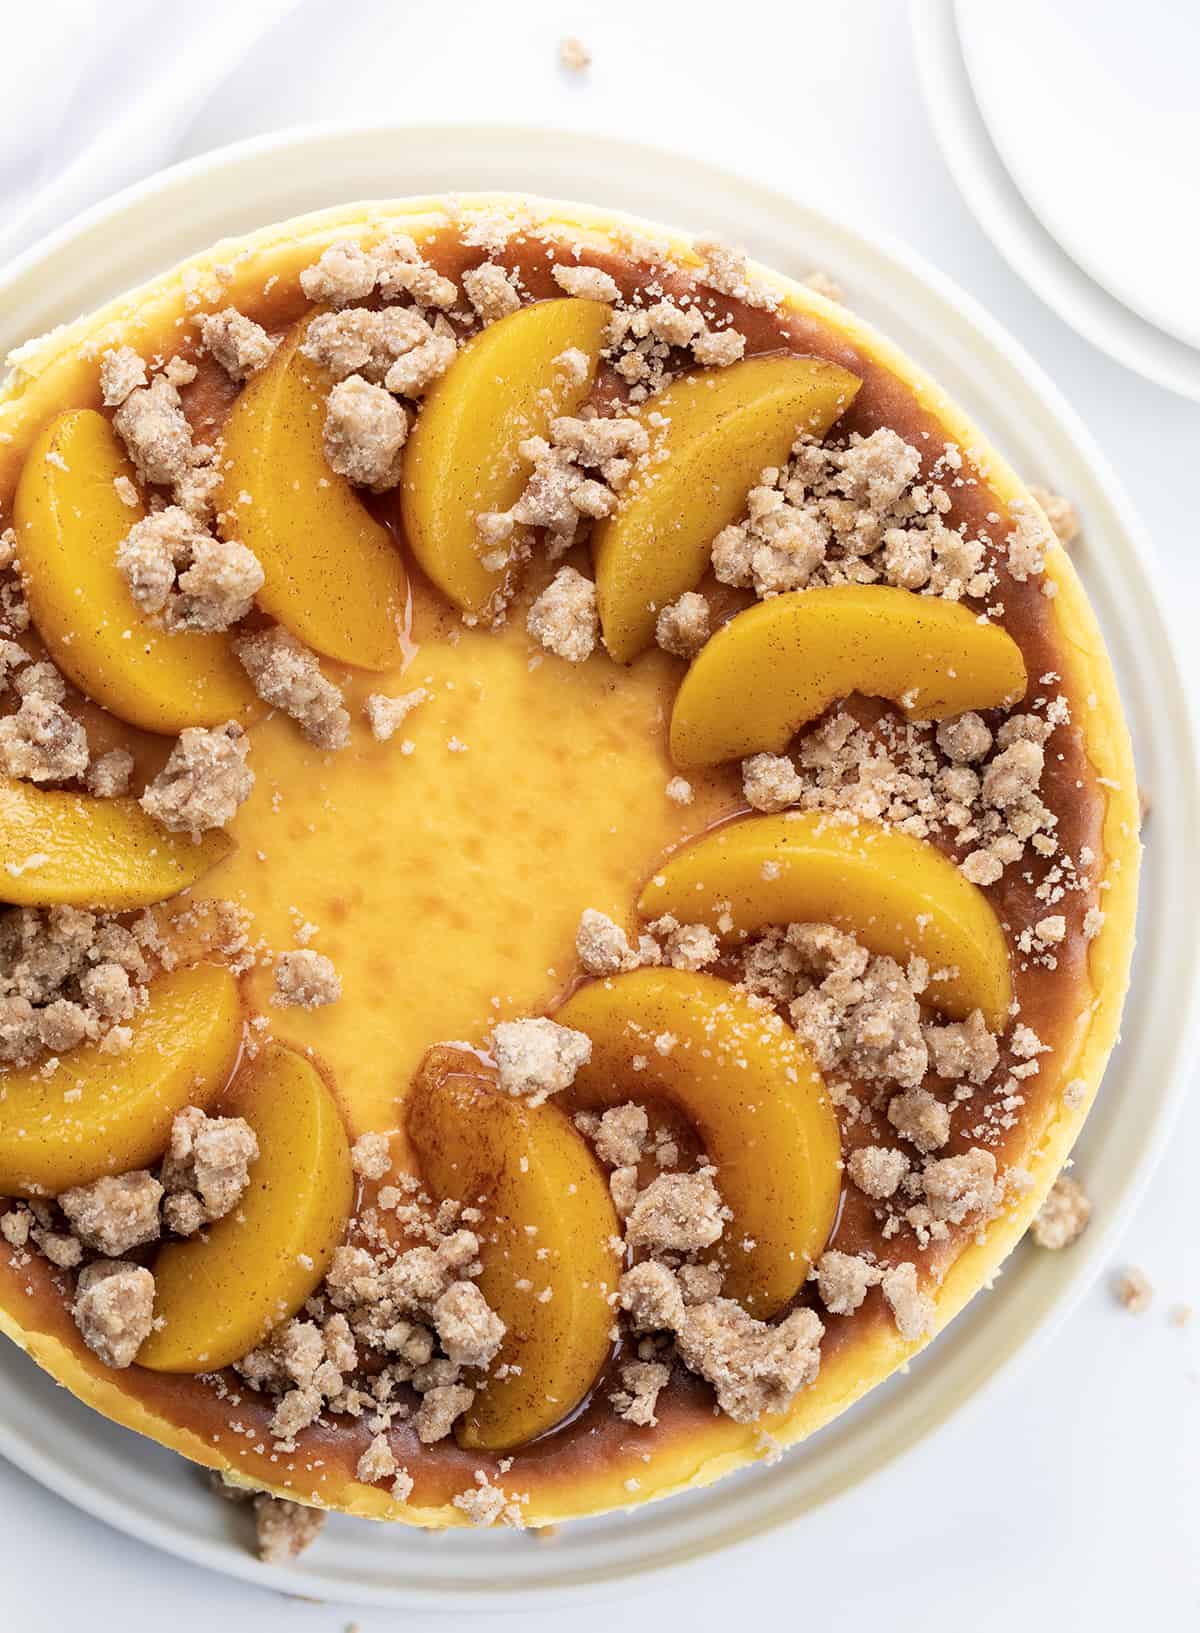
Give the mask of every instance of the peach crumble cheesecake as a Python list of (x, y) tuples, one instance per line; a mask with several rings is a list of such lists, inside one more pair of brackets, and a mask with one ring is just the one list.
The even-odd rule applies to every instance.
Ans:
[(1128, 738), (1103, 640), (1043, 505), (928, 377), (822, 287), (789, 282), (725, 247), (585, 208), (494, 195), (339, 208), (230, 241), (17, 353), (0, 407), (0, 1058), (0, 1328), (83, 1401), (259, 1496), (264, 1551), (281, 1558), (310, 1537), (324, 1508), (418, 1524), (543, 1526), (696, 1487), (808, 1436), (909, 1360), (995, 1275), (1061, 1173), (1115, 1041), (1132, 946), (1139, 816)]

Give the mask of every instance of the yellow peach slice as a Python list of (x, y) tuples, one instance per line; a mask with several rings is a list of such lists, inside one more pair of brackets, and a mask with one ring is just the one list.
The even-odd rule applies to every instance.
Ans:
[(827, 922), (855, 935), (870, 950), (903, 961), (915, 954), (927, 959), (933, 972), (929, 1000), (952, 1017), (964, 1018), (978, 1007), (994, 1031), (1006, 1027), (1012, 992), (1006, 941), (998, 919), (986, 896), (933, 844), (868, 821), (844, 826), (820, 812), (753, 817), (723, 826), (677, 852), (643, 889), (638, 911), (649, 920), (669, 913), (741, 937), (773, 924)]
[[(489, 568), (482, 559), (489, 551), (474, 520), (480, 513), (508, 511), (520, 496), (530, 468), (516, 452), (521, 441), (546, 434), (552, 418), (573, 414), (590, 394), (610, 312), (601, 302), (577, 299), (554, 299), (523, 308), (485, 328), (464, 346), (446, 374), (427, 394), (405, 451), (400, 509), (406, 539), (428, 577), (461, 611), (486, 619), (507, 590), (508, 566)], [(556, 364), (563, 352), (574, 349), (583, 353), (588, 365), (582, 378)]]
[(353, 1203), (354, 1185), (346, 1131), (334, 1097), (311, 1062), (283, 1044), (269, 1044), (241, 1070), (221, 1109), (224, 1114), (246, 1118), (256, 1133), (260, 1155), (251, 1168), (249, 1186), (235, 1209), (196, 1237), (163, 1246), (155, 1260), (155, 1328), (138, 1353), (138, 1365), (162, 1372), (188, 1373), (220, 1369), (254, 1348), (278, 1324), (293, 1315), (320, 1283), (344, 1234)]
[(613, 516), (597, 524), (592, 536), (599, 613), (606, 647), (616, 662), (629, 662), (653, 642), (657, 611), (697, 584), (708, 566), (713, 539), (744, 510), (747, 494), (766, 467), (782, 465), (800, 432), (821, 436), (851, 404), (860, 386), (858, 378), (833, 363), (811, 358), (765, 357), (693, 374), (653, 398), (645, 415), (652, 442)]
[(54, 1196), (71, 1187), (155, 1162), (165, 1149), (174, 1115), (186, 1105), (208, 1106), (227, 1083), (242, 1041), (242, 1016), (235, 978), (223, 967), (199, 964), (162, 975), (152, 983), (148, 1005), (131, 1021), (132, 1040), (122, 1052), (107, 1051), (101, 1044), (85, 1044), (64, 1055), (52, 1072), (43, 1064), (0, 1072), (0, 1195)]
[(703, 648), (679, 687), (672, 714), (669, 743), (673, 760), (681, 767), (705, 766), (760, 751), (784, 749), (793, 735), (835, 701), (856, 692), (893, 700), (912, 719), (939, 719), (969, 710), (1009, 705), (1024, 695), (1028, 679), (1020, 649), (1009, 634), (962, 605), (892, 587), (848, 585), (792, 592), (763, 601), (732, 618)]
[(133, 798), (102, 799), (71, 792), (41, 789), (20, 781), (0, 777), (0, 854), (7, 862), (0, 874), (0, 901), (23, 906), (70, 906), (118, 911), (147, 906), (172, 896), (195, 882), (233, 849), (233, 840), (217, 829), (203, 836), (199, 843), (161, 828)]
[(458, 1424), (457, 1435), (463, 1447), (503, 1452), (529, 1442), (569, 1415), (592, 1387), (610, 1354), (613, 1313), (610, 1303), (622, 1268), (612, 1245), (621, 1232), (608, 1190), (585, 1142), (562, 1111), (553, 1104), (534, 1106), (500, 1093), (475, 1057), (449, 1047), (430, 1051), (408, 1100), (407, 1129), (426, 1183), (436, 1192), (483, 1208), (480, 1290), (507, 1327), (497, 1363), (511, 1370), (489, 1380)]
[(726, 982), (708, 975), (668, 969), (643, 969), (583, 986), (554, 1016), (560, 1024), (582, 1031), (592, 1040), (592, 1054), (563, 1101), (575, 1109), (601, 1110), (633, 1100), (660, 1098), (678, 1108), (694, 1124), (705, 1152), (717, 1169), (717, 1185), (733, 1216), (715, 1253), (725, 1268), (725, 1292), (761, 1318), (775, 1314), (795, 1296), (830, 1235), (842, 1187), (839, 1123), (823, 1082), (802, 1044), (778, 1015)]
[(191, 726), (211, 726), (243, 714), (254, 705), (254, 693), (224, 635), (165, 631), (137, 609), (117, 564), (118, 546), (131, 527), (146, 514), (141, 503), (126, 505), (114, 484), (121, 477), (133, 483), (134, 473), (106, 417), (92, 409), (64, 413), (48, 424), (30, 449), (14, 499), (14, 524), (32, 619), (52, 659), (80, 690), (122, 720), (149, 731), (171, 735)]
[(322, 370), (299, 352), (308, 321), (296, 325), (278, 347), (266, 368), (248, 383), (234, 405), (224, 428), (223, 531), (247, 546), (257, 557), (265, 575), (257, 603), (309, 647), (336, 660), (378, 672), (396, 665), (402, 657), (401, 633), (407, 587), (402, 561), (388, 529), (375, 519), (347, 480), (330, 469), (323, 450), (324, 404), (330, 385)]

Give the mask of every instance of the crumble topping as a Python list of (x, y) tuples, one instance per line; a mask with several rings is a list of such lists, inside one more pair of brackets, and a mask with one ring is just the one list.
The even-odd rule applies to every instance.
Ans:
[(310, 321), (299, 351), (340, 382), (353, 375), (360, 375), (373, 384), (382, 384), (394, 364), (403, 356), (434, 339), (434, 329), (421, 313), (411, 307), (388, 307), (380, 310), (357, 308), (331, 313), (320, 313)]
[(573, 663), (584, 662), (594, 651), (599, 632), (595, 584), (570, 566), (563, 566), (530, 608), (527, 621), (528, 630), (545, 649)]
[(330, 751), (342, 750), (350, 740), (350, 720), (339, 689), (322, 674), (316, 654), (278, 625), (272, 629), (244, 637), (235, 643), (235, 650), (260, 699), (294, 719), (307, 739), (319, 748)]
[(611, 304), (620, 300), (621, 292), (615, 280), (607, 272), (593, 266), (558, 264), (552, 270), (552, 276), (561, 289), (570, 296)]
[(16, 908), (0, 916), (0, 1063), (23, 1066), (43, 1050), (54, 1052), (103, 1036), (114, 1021), (126, 1020), (146, 998), (145, 982), (150, 970), (143, 950), (153, 944), (153, 925), (148, 916), (129, 930), (112, 915), (96, 914), (69, 907), (45, 909)]
[(142, 612), (161, 616), (168, 630), (223, 631), (246, 616), (265, 577), (254, 553), (236, 541), (217, 538), (184, 509), (174, 505), (155, 512), (135, 524), (118, 547), (117, 564), (128, 583), (132, 599)]
[(370, 383), (359, 374), (353, 374), (333, 387), (327, 397), (323, 436), (324, 453), (332, 471), (378, 494), (395, 487), (400, 477), (401, 455), (409, 427), (405, 411), (387, 389)]
[(436, 323), (432, 337), (400, 356), (387, 372), (384, 383), (388, 391), (412, 399), (419, 399), (446, 370), (454, 359), (457, 349), (457, 340), (454, 334), (442, 327), (440, 318)]
[(1115, 1284), (1115, 1291), (1118, 1300), (1125, 1309), (1133, 1314), (1140, 1314), (1149, 1309), (1153, 1301), (1153, 1286), (1145, 1272), (1138, 1267), (1130, 1266), (1120, 1273)]
[(499, 1486), (493, 1483), (484, 1469), (476, 1469), (473, 1476), (475, 1484), (453, 1497), (453, 1505), (461, 1510), (474, 1526), (489, 1527), (499, 1522), (512, 1528), (524, 1528), (524, 1519), (521, 1505), (528, 1497), (512, 1498)]
[(249, 1123), (238, 1117), (213, 1117), (193, 1106), (176, 1113), (161, 1171), (164, 1223), (175, 1233), (186, 1236), (230, 1213), (239, 1203), (249, 1183), (249, 1168), (259, 1155), (258, 1139)]
[(659, 1394), (670, 1380), (670, 1367), (658, 1362), (635, 1361), (624, 1364), (620, 1371), (621, 1388), (609, 1396), (618, 1417), (635, 1426), (652, 1427), (658, 1422), (655, 1411)]
[(634, 1165), (640, 1160), (649, 1132), (649, 1121), (644, 1108), (630, 1101), (622, 1106), (611, 1108), (603, 1113), (590, 1133), (597, 1156), (603, 1162), (617, 1168)]
[(351, 1158), (354, 1171), (363, 1178), (378, 1181), (386, 1177), (392, 1166), (390, 1143), (388, 1136), (381, 1131), (367, 1131), (356, 1140), (351, 1150)]
[(362, 1482), (372, 1484), (396, 1476), (398, 1466), (389, 1444), (386, 1434), (381, 1432), (374, 1437), (365, 1452), (360, 1456), (356, 1468), (356, 1477)]
[[(497, 569), (513, 558), (513, 536), (518, 526), (545, 529), (548, 557), (558, 559), (576, 540), (582, 522), (611, 515), (632, 468), (632, 461), (647, 452), (649, 434), (636, 420), (620, 417), (562, 417), (551, 421), (549, 439), (534, 436), (518, 444), (518, 454), (533, 467), (522, 494), (508, 512), (483, 512), (475, 519), (482, 541), (494, 548), (484, 564), (494, 561)], [(590, 468), (599, 475), (585, 475)]]
[(506, 1331), (505, 1325), (491, 1309), (477, 1286), (473, 1282), (461, 1281), (452, 1284), (433, 1306), (432, 1314), (434, 1326), (448, 1359), (457, 1365), (484, 1368), (494, 1360)]
[(145, 386), (137, 386), (121, 402), (114, 415), (113, 423), (141, 480), (150, 484), (169, 486), (186, 475), (193, 458), (192, 431), (183, 410), (178, 390), (164, 374), (158, 374)]
[(953, 1224), (961, 1223), (969, 1214), (989, 1213), (997, 1197), (995, 1157), (985, 1149), (974, 1147), (965, 1153), (927, 1163), (922, 1174), (922, 1184), (926, 1200), (934, 1219)]
[(851, 1315), (860, 1308), (869, 1290), (881, 1282), (884, 1272), (876, 1265), (861, 1255), (851, 1255), (834, 1250), (827, 1250), (817, 1262), (816, 1273), (819, 1294), (826, 1309), (833, 1315)]
[(591, 1057), (591, 1040), (583, 1034), (544, 1018), (531, 1018), (498, 1023), (493, 1029), (492, 1040), (499, 1076), (499, 1087), (505, 1093), (528, 1100), (533, 1105), (541, 1104), (550, 1096), (567, 1088), (572, 1084), (578, 1071)]
[(906, 1342), (914, 1343), (932, 1331), (936, 1309), (931, 1298), (920, 1291), (916, 1265), (907, 1260), (886, 1270), (881, 1281), (883, 1295), (893, 1315), (897, 1331)]
[(520, 295), (509, 273), (497, 263), (487, 262), (462, 274), (462, 286), (481, 324), (487, 325), (515, 312), (521, 305)]
[(1054, 1183), (1031, 1225), (1031, 1235), (1039, 1247), (1057, 1251), (1067, 1247), (1081, 1235), (1091, 1217), (1092, 1205), (1082, 1186), (1071, 1175), (1061, 1174)]
[(950, 1135), (950, 1113), (928, 1090), (917, 1088), (892, 1097), (887, 1106), (887, 1119), (900, 1135), (926, 1154), (945, 1145)]
[(1046, 552), (1056, 540), (1040, 510), (1023, 499), (1016, 499), (1009, 504), (1009, 514), (1015, 525), (1006, 538), (1008, 569), (1012, 577), (1022, 583), (1043, 573)]
[(812, 1309), (795, 1309), (776, 1325), (768, 1325), (750, 1316), (740, 1305), (723, 1297), (688, 1308), (675, 1342), (684, 1363), (713, 1386), (721, 1410), (737, 1423), (751, 1423), (765, 1414), (786, 1411), (797, 1393), (815, 1380), (819, 1369), (823, 1324)]
[(909, 1158), (899, 1148), (868, 1145), (856, 1149), (849, 1157), (847, 1167), (853, 1183), (865, 1195), (874, 1200), (885, 1200), (893, 1196), (910, 1171)]
[[(746, 801), (759, 809), (797, 808), (886, 823), (919, 839), (945, 833), (960, 854), (958, 865), (971, 883), (992, 885), (1031, 848), (1045, 858), (1060, 851), (1054, 832), (1058, 821), (1038, 793), (1052, 735), (1071, 720), (1065, 698), (1036, 698), (1033, 711), (1010, 716), (994, 735), (978, 715), (969, 713), (938, 724), (899, 720), (886, 714), (863, 725), (851, 704), (839, 706), (800, 739), (795, 756), (757, 755), (742, 763)], [(1085, 874), (1064, 856), (1038, 897), (1049, 905), (1087, 884)], [(1044, 952), (1031, 943), (1021, 951)]]
[(711, 288), (751, 307), (773, 312), (779, 305), (779, 296), (756, 279), (750, 272), (746, 255), (743, 251), (726, 246), (711, 236), (694, 239), (693, 247), (704, 263), (702, 277)]
[(73, 1188), (59, 1195), (57, 1202), (70, 1224), (73, 1233), (84, 1246), (110, 1260), (119, 1259), (135, 1248), (158, 1239), (160, 1233), (159, 1206), (164, 1187), (149, 1171), (139, 1170), (114, 1177), (105, 1176), (91, 1184)]
[(473, 1403), (476, 1391), (462, 1384), (436, 1385), (425, 1392), (414, 1421), (418, 1437), (423, 1444), (433, 1444), (449, 1435), (456, 1421)]
[(105, 351), (102, 355), (100, 366), (100, 383), (103, 403), (107, 406), (117, 408), (136, 388), (147, 386), (147, 375), (145, 365), (140, 356), (129, 346), (123, 345)]
[(90, 752), (85, 728), (55, 701), (35, 690), (24, 697), (17, 711), (0, 719), (0, 771), (11, 777), (38, 783), (69, 781), (85, 774), (89, 762)]
[(559, 64), (569, 72), (577, 74), (583, 73), (592, 63), (592, 53), (585, 43), (575, 36), (566, 36), (560, 42), (558, 52)]
[(709, 604), (704, 595), (689, 590), (659, 611), (656, 622), (656, 641), (659, 647), (671, 654), (686, 659), (692, 658), (707, 641), (711, 630), (711, 616)]
[(273, 356), (277, 344), (261, 325), (247, 318), (234, 307), (227, 307), (220, 311), (205, 315), (200, 321), (201, 336), (204, 345), (224, 371), (234, 380), (242, 381), (261, 371)]
[(325, 1523), (325, 1511), (262, 1493), (253, 1498), (258, 1558), (267, 1564), (286, 1564), (300, 1555), (315, 1541)]
[(639, 1193), (626, 1221), (625, 1237), (629, 1245), (654, 1253), (695, 1251), (710, 1246), (722, 1236), (729, 1214), (714, 1183), (715, 1169), (706, 1168), (692, 1174), (661, 1174)]
[(766, 813), (778, 812), (800, 802), (806, 787), (788, 756), (763, 752), (749, 757), (742, 762), (742, 788), (747, 802), (753, 809)]
[(423, 259), (414, 240), (406, 234), (393, 234), (381, 243), (375, 251), (379, 292), (385, 301), (395, 301), (408, 294), (417, 305), (447, 312), (458, 300), (458, 291), (453, 281), (445, 277)]
[(627, 1314), (633, 1333), (676, 1330), (684, 1318), (684, 1297), (678, 1279), (669, 1267), (653, 1259), (646, 1259), (635, 1265), (621, 1277), (618, 1292), (620, 1308)]
[(366, 299), (374, 290), (377, 277), (377, 264), (356, 241), (342, 241), (327, 248), (315, 264), (300, 273), (301, 289), (310, 301), (341, 307), (353, 301)]
[(1032, 485), (1029, 491), (1042, 509), (1059, 544), (1066, 550), (1076, 539), (1080, 531), (1080, 523), (1077, 511), (1070, 500), (1044, 487)]
[(140, 800), (144, 810), (171, 831), (190, 833), (194, 840), (206, 831), (227, 826), (254, 786), (254, 774), (245, 764), (250, 742), (241, 726), (232, 720), (217, 728), (185, 728), (161, 771), (146, 788)]
[(275, 990), (272, 1002), (279, 1006), (312, 1009), (337, 1002), (342, 996), (341, 981), (331, 960), (326, 956), (308, 948), (281, 953), (276, 961), (274, 974)]
[(150, 1333), (153, 1320), (154, 1278), (149, 1270), (123, 1261), (99, 1259), (85, 1267), (78, 1276), (73, 1314), (84, 1342), (106, 1366), (121, 1371), (132, 1364), (141, 1345)]
[(760, 484), (748, 493), (746, 519), (723, 529), (714, 541), (711, 558), (716, 578), (731, 585), (753, 587), (759, 597), (820, 585), (883, 583), (950, 600), (987, 595), (997, 578), (984, 564), (985, 538), (969, 539), (943, 522), (952, 505), (944, 483), (953, 481), (962, 457), (949, 443), (930, 468), (931, 481), (921, 480), (921, 452), (885, 426), (864, 437), (854, 433), (843, 447), (800, 436), (786, 465), (764, 470)]
[(100, 798), (115, 798), (127, 794), (134, 767), (133, 756), (126, 750), (118, 748), (110, 751), (92, 761), (86, 773), (86, 786), (91, 794)]
[(642, 936), (636, 948), (631, 945), (625, 931), (610, 918), (596, 909), (588, 908), (583, 911), (576, 937), (576, 950), (583, 969), (592, 976), (603, 977), (661, 962), (661, 949), (650, 936)]
[(428, 699), (430, 693), (424, 688), (417, 688), (408, 693), (393, 697), (375, 693), (367, 698), (364, 710), (375, 741), (388, 742), (413, 710)]

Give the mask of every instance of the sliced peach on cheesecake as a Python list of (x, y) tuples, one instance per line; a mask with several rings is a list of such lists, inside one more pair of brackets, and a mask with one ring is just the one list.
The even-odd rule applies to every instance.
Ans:
[(841, 1147), (837, 1116), (820, 1075), (798, 1038), (776, 1013), (728, 983), (710, 975), (668, 969), (642, 969), (585, 985), (555, 1014), (556, 1021), (589, 1036), (592, 1054), (562, 1101), (575, 1110), (603, 1110), (633, 1100), (662, 1098), (694, 1125), (705, 1153), (716, 1167), (718, 1188), (733, 1216), (715, 1253), (725, 1270), (724, 1292), (761, 1319), (777, 1313), (797, 1294), (831, 1233), (841, 1189)]
[(854, 693), (891, 699), (913, 720), (940, 719), (966, 711), (1010, 705), (1024, 695), (1028, 679), (1021, 651), (1011, 635), (961, 604), (892, 587), (847, 585), (798, 591), (773, 597), (737, 614), (707, 642), (685, 676), (674, 702), (670, 731), (671, 758), (682, 768), (706, 766), (761, 751), (784, 749), (794, 734), (836, 700)]
[(653, 642), (657, 612), (697, 584), (708, 566), (714, 537), (744, 511), (747, 495), (766, 467), (782, 465), (800, 433), (821, 437), (852, 403), (861, 382), (845, 369), (820, 359), (777, 356), (749, 359), (726, 368), (696, 372), (652, 398), (641, 417), (650, 434), (650, 449), (640, 460), (613, 516), (596, 524), (592, 537), (599, 613), (605, 644), (614, 661), (628, 663)]
[(507, 1328), (495, 1368), (455, 1430), (463, 1447), (503, 1452), (531, 1441), (569, 1415), (591, 1389), (610, 1354), (614, 1296), (622, 1267), (613, 1243), (619, 1243), (620, 1228), (608, 1189), (585, 1141), (556, 1104), (533, 1105), (499, 1092), (493, 1074), (467, 1051), (439, 1047), (426, 1056), (408, 1101), (407, 1130), (426, 1183), (440, 1198), (452, 1198), (483, 1209), (480, 1290)]
[[(547, 434), (552, 419), (574, 414), (591, 392), (611, 309), (601, 303), (582, 299), (554, 299), (527, 306), (495, 322), (471, 339), (426, 397), (405, 449), (400, 505), (406, 540), (430, 580), (462, 611), (485, 621), (507, 596), (513, 563), (511, 540), (496, 562), (476, 523), (478, 515), (508, 512), (521, 494), (530, 468), (517, 452), (520, 442)], [(583, 369), (566, 366), (564, 353), (582, 354)]]
[(172, 735), (188, 727), (209, 727), (246, 713), (256, 704), (251, 686), (224, 635), (165, 630), (137, 608), (117, 563), (118, 547), (133, 525), (146, 514), (141, 501), (129, 506), (117, 490), (135, 494), (134, 473), (106, 416), (92, 409), (64, 413), (48, 424), (31, 446), (13, 502), (17, 547), (32, 619), (51, 658), (79, 689), (118, 718), (149, 731)]
[(44, 790), (22, 781), (0, 777), (0, 853), (7, 861), (0, 875), (0, 901), (23, 906), (68, 906), (119, 911), (147, 906), (172, 896), (194, 883), (233, 849), (233, 841), (221, 830), (212, 830), (195, 843), (190, 838), (163, 830), (133, 798), (101, 798), (59, 790)]
[(52, 1071), (44, 1061), (0, 1074), (0, 1194), (11, 1196), (54, 1196), (70, 1188), (154, 1163), (165, 1149), (174, 1115), (186, 1105), (208, 1106), (226, 1086), (241, 1047), (243, 1022), (236, 980), (225, 967), (199, 964), (159, 976), (151, 983), (149, 1002), (131, 1021), (131, 1042), (118, 1053), (105, 1048), (103, 1041), (81, 1045), (63, 1055)]
[(798, 812), (784, 815), (752, 817), (725, 825), (675, 853), (643, 889), (638, 910), (648, 920), (671, 914), (718, 929), (727, 937), (743, 937), (775, 924), (827, 922), (855, 935), (871, 951), (903, 962), (913, 954), (925, 958), (931, 967), (930, 1001), (947, 1014), (962, 1020), (980, 1008), (991, 1030), (1006, 1028), (1012, 991), (1007, 945), (998, 917), (984, 893), (966, 879), (954, 862), (931, 843), (866, 820), (847, 825), (821, 813)]
[(382, 671), (400, 663), (407, 588), (402, 560), (388, 529), (375, 519), (349, 481), (329, 468), (323, 445), (325, 405), (331, 381), (301, 350), (308, 320), (297, 324), (277, 348), (269, 364), (245, 386), (224, 427), (223, 531), (252, 550), (265, 574), (256, 602), (296, 637), (326, 657), (370, 670)]
[(221, 1107), (223, 1114), (245, 1118), (258, 1138), (259, 1156), (251, 1167), (249, 1185), (235, 1209), (199, 1235), (163, 1246), (155, 1259), (155, 1328), (138, 1352), (138, 1364), (156, 1371), (186, 1373), (216, 1370), (241, 1357), (297, 1311), (322, 1280), (345, 1233), (353, 1204), (354, 1186), (348, 1141), (340, 1112), (331, 1092), (314, 1066), (295, 1050), (272, 1042), (242, 1069)]

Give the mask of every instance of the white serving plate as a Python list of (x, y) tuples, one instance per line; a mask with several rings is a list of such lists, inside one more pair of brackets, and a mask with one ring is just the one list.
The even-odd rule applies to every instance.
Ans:
[(958, 0), (956, 14), (965, 63), (981, 114), (1005, 166), (1038, 218), (1081, 267), (1122, 303), (1192, 348), (1200, 347), (1200, 307), (1196, 299), (1195, 267), (1200, 250), (1200, 102), (1195, 93), (1200, 57), (1200, 9), (1171, 0), (1142, 0), (1138, 7), (1096, 5), (1093, 0), (1006, 0), (1005, 6)]
[(1200, 860), (1190, 836), (1200, 788), (1189, 709), (1139, 524), (1099, 451), (1050, 381), (971, 299), (901, 247), (880, 244), (793, 200), (699, 162), (613, 140), (536, 129), (466, 125), (302, 130), (221, 150), (165, 172), (101, 205), (34, 248), (0, 276), (0, 348), (7, 349), (228, 234), (332, 203), (455, 190), (504, 189), (605, 204), (743, 243), (758, 259), (798, 276), (822, 266), (847, 288), (854, 305), (934, 373), (1024, 474), (1072, 495), (1087, 522), (1079, 564), (1120, 673), (1143, 778), (1155, 791), (1153, 834), (1144, 875), (1143, 921), (1154, 933), (1139, 950), (1124, 1039), (1083, 1139), (1097, 1222), (1067, 1255), (1019, 1252), (988, 1297), (980, 1296), (915, 1365), (772, 1468), (758, 1467), (698, 1494), (566, 1528), (550, 1549), (514, 1534), (458, 1532), (438, 1538), (333, 1516), (318, 1544), (289, 1570), (261, 1565), (247, 1552), (228, 1505), (218, 1502), (172, 1453), (118, 1428), (68, 1397), (11, 1345), (0, 1347), (0, 1453), (92, 1515), (189, 1560), (293, 1594), (404, 1609), (495, 1610), (601, 1593), (764, 1533), (850, 1491), (948, 1421), (1044, 1339), (1095, 1275), (1143, 1189), (1183, 1092), (1200, 1009), (1200, 965), (1189, 922), (1173, 907), (1200, 899)]
[[(1200, 350), (1118, 298), (1131, 276), (1109, 272), (1113, 293), (1085, 269), (1046, 226), (1010, 174), (980, 108), (964, 54), (956, 0), (911, 0), (910, 13), (917, 63), (927, 112), (946, 163), (980, 226), (1014, 271), (1069, 325), (1104, 352), (1142, 376), (1195, 401), (1200, 401)], [(1104, 258), (1076, 227), (1065, 236), (1095, 266)], [(1026, 71), (1012, 90), (1018, 105), (1037, 94)], [(1045, 188), (1033, 188), (1048, 221), (1057, 223), (1061, 213), (1046, 201)], [(1026, 41), (1030, 55), (1039, 49), (1037, 30)], [(968, 14), (974, 24), (982, 7), (972, 4)], [(1008, 28), (1011, 24), (1007, 8), (999, 9)], [(1018, 157), (1019, 174), (1030, 167)], [(1146, 311), (1165, 316), (1143, 301)]]

